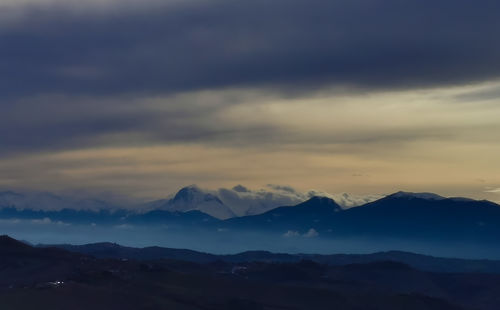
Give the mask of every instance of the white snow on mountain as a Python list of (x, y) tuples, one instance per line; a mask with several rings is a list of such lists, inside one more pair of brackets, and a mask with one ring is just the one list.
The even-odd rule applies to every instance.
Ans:
[(162, 206), (167, 210), (184, 212), (192, 210), (198, 210), (205, 213), (220, 219), (225, 219), (234, 217), (237, 215), (215, 195), (211, 193), (201, 190), (197, 185), (192, 185), (187, 187), (182, 188), (173, 198)]
[(354, 195), (346, 193), (336, 194), (330, 194), (326, 193), (325, 196), (331, 198), (344, 209), (346, 209), (359, 206), (382, 198), (386, 195)]
[(383, 197), (380, 195), (360, 196), (350, 195), (346, 193), (338, 194), (332, 194), (320, 191), (312, 190), (305, 192), (300, 192), (289, 186), (285, 186), (269, 184), (262, 188), (257, 190), (252, 190), (242, 185), (238, 185), (230, 189), (222, 188), (215, 190), (202, 189), (195, 185), (188, 186), (182, 189), (172, 198), (161, 203), (153, 202), (150, 204), (156, 206), (161, 205), (167, 210), (184, 212), (191, 210), (198, 210), (218, 218), (224, 219), (236, 216), (243, 216), (260, 214), (281, 206), (293, 206), (305, 201), (315, 196), (320, 196), (332, 198), (343, 208), (349, 208), (361, 205)]
[(18, 209), (47, 210), (59, 210), (67, 208), (82, 210), (99, 210), (104, 209), (111, 210), (120, 208), (131, 209), (140, 213), (158, 209), (184, 212), (194, 210), (198, 210), (220, 219), (226, 219), (238, 216), (257, 215), (281, 206), (294, 206), (315, 196), (320, 196), (332, 198), (343, 208), (350, 208), (384, 197), (380, 195), (360, 196), (345, 194), (334, 194), (313, 190), (302, 192), (288, 186), (270, 184), (256, 190), (240, 185), (229, 188), (220, 188), (215, 190), (203, 189), (195, 185), (185, 187), (163, 199), (153, 201), (145, 203), (130, 203), (126, 205), (116, 202), (109, 202), (99, 199), (83, 199), (65, 195), (60, 195), (44, 192), (19, 192), (6, 191), (0, 192), (0, 208), (7, 207), (14, 207)]

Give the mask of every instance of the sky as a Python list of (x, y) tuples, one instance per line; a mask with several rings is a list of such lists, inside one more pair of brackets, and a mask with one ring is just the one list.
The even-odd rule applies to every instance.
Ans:
[(448, 196), (463, 196), (500, 202), (500, 2), (493, 0), (275, 0), (271, 1), (197, 0), (0, 0), (0, 188), (46, 191), (79, 191), (95, 194), (109, 193), (140, 198), (160, 198), (192, 183), (208, 188), (231, 187), (239, 183), (253, 189), (269, 184), (289, 185), (301, 190), (315, 189), (332, 193), (385, 194), (400, 190), (434, 192)]

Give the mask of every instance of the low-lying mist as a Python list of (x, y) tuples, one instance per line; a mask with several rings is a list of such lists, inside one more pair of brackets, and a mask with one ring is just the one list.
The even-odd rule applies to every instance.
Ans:
[(238, 231), (227, 229), (198, 229), (157, 225), (148, 226), (127, 224), (111, 226), (105, 225), (78, 225), (52, 221), (48, 218), (38, 220), (0, 220), (0, 226), (3, 233), (32, 244), (84, 244), (102, 242), (110, 242), (132, 247), (142, 247), (155, 246), (188, 249), (216, 254), (232, 254), (246, 251), (261, 250), (275, 252), (288, 253), (335, 254), (343, 253), (350, 254), (362, 254), (396, 250), (436, 256), (478, 259), (500, 259), (500, 249), (466, 242), (458, 243), (433, 242), (414, 240), (402, 240), (395, 238), (358, 237), (354, 238), (339, 238), (322, 236), (321, 232), (311, 231), (301, 233), (293, 231), (283, 231), (283, 233)]

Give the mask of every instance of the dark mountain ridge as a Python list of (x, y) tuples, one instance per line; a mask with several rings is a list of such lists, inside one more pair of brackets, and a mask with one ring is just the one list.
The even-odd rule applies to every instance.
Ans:
[(487, 201), (481, 201), (459, 198), (446, 198), (431, 194), (417, 194), (400, 192), (361, 206), (343, 210), (332, 199), (316, 197), (296, 206), (278, 208), (260, 215), (235, 218), (224, 221), (222, 226), (231, 229), (261, 230), (282, 233), (289, 231), (304, 233), (311, 229), (315, 229), (321, 237), (357, 237), (361, 236), (378, 237), (385, 237), (429, 241), (458, 242), (476, 242), (495, 245), (500, 236), (500, 205)]
[(327, 221), (343, 211), (341, 207), (332, 199), (324, 197), (312, 197), (312, 198), (295, 206), (280, 207), (269, 211), (259, 215), (249, 216), (229, 219), (224, 222), (223, 226), (232, 228), (247, 229), (281, 230), (294, 229), (306, 230), (312, 227), (311, 225), (320, 221)]
[[(58, 249), (58, 254), (51, 248), (34, 248), (7, 237), (0, 237), (0, 252), (11, 251), (10, 255), (0, 255), (0, 303), (3, 309), (69, 309), (124, 310), (147, 309), (200, 310), (246, 309), (250, 310), (309, 309), (331, 309), (332, 305), (343, 310), (365, 309), (368, 304), (374, 309), (462, 309), (452, 301), (456, 294), (450, 297), (440, 292), (441, 286), (437, 285), (433, 275), (406, 268), (397, 267), (399, 277), (412, 275), (411, 283), (394, 291), (394, 283), (386, 280), (377, 280), (383, 285), (376, 289), (372, 281), (380, 274), (390, 275), (395, 272), (394, 263), (382, 263), (363, 266), (329, 267), (309, 261), (302, 261), (294, 263), (217, 263), (201, 264), (172, 260), (165, 260), (137, 262), (133, 260), (113, 259), (96, 259)], [(117, 249), (117, 244), (102, 243), (96, 246), (108, 249)], [(486, 297), (486, 305), (481, 308), (487, 310), (492, 301), (491, 295)], [(466, 288), (471, 287), (468, 279), (458, 281)], [(477, 304), (477, 298), (458, 302)], [(371, 274), (367, 279), (359, 278), (360, 272)], [(424, 295), (424, 287), (433, 287), (432, 291)], [(358, 287), (354, 291), (352, 285)]]
[[(499, 299), (497, 293), (500, 289), (500, 275), (481, 273), (447, 273), (422, 271), (406, 263), (386, 259), (392, 253), (382, 253), (383, 257), (364, 262), (353, 260), (340, 266), (314, 261), (314, 256), (275, 254), (262, 251), (248, 252), (230, 256), (216, 256), (211, 260), (210, 254), (174, 250), (179, 256), (138, 261), (120, 256), (131, 251), (156, 250), (160, 248), (135, 249), (123, 247), (112, 243), (103, 243), (71, 248), (97, 252), (102, 255), (119, 254), (116, 258), (94, 258), (85, 254), (71, 253), (63, 249), (45, 248), (35, 248), (5, 236), (0, 238), (0, 254), (9, 253), (0, 257), (0, 302), (2, 308), (19, 310), (39, 307), (46, 309), (145, 309), (204, 310), (245, 309), (257, 310), (302, 309), (342, 309), (346, 310), (365, 309), (414, 309), (422, 310), (465, 309), (490, 310), (497, 309)], [(209, 258), (202, 263), (193, 260)], [(191, 254), (191, 261), (182, 260)], [(297, 261), (288, 261), (292, 256)]]
[[(379, 252), (371, 254), (332, 254), (328, 255), (314, 254), (298, 254), (274, 253), (267, 251), (248, 251), (236, 254), (224, 255), (219, 255), (184, 249), (174, 249), (154, 246), (154, 247), (137, 248), (122, 246), (115, 243), (97, 243), (82, 245), (49, 245), (69, 251), (93, 256), (99, 258), (150, 260), (169, 259), (187, 261), (195, 263), (210, 263), (221, 261), (232, 263), (254, 262), (277, 263), (290, 263), (308, 260), (321, 264), (336, 266), (355, 264), (365, 264), (382, 261), (389, 261), (401, 263), (423, 271), (455, 273), (491, 273), (500, 274), (500, 260), (480, 260), (437, 257), (406, 252), (396, 251)], [(38, 247), (47, 247), (47, 245), (38, 245)]]

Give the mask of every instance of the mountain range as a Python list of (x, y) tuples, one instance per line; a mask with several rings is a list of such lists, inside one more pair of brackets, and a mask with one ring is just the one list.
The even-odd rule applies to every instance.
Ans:
[(298, 204), (316, 196), (327, 197), (332, 198), (344, 208), (348, 208), (358, 206), (375, 200), (381, 197), (380, 195), (356, 196), (345, 193), (339, 194), (333, 194), (312, 190), (304, 193), (287, 186), (270, 185), (262, 189), (254, 191), (247, 188), (241, 185), (238, 185), (230, 189), (222, 188), (215, 190), (205, 190), (195, 185), (188, 186), (181, 189), (174, 195), (169, 198), (155, 201), (148, 203), (145, 209), (152, 208), (158, 208), (173, 211), (178, 211), (182, 212), (196, 210), (206, 213), (216, 218), (225, 220), (230, 218), (261, 214), (278, 207), (294, 205)]
[[(215, 225), (220, 228), (227, 229), (294, 232), (305, 233), (311, 229), (323, 234), (340, 234), (344, 235), (366, 233), (373, 235), (389, 234), (403, 236), (414, 234), (433, 236), (467, 237), (470, 233), (480, 233), (485, 238), (492, 239), (499, 230), (500, 216), (500, 206), (492, 202), (484, 200), (480, 201), (464, 198), (447, 198), (431, 193), (398, 192), (357, 207), (345, 208), (329, 197), (314, 196), (306, 201), (293, 205), (280, 206), (255, 215), (239, 216), (219, 198), (213, 194), (205, 192), (196, 186), (182, 188), (173, 198), (149, 203), (155, 209), (149, 210), (144, 208), (132, 209), (119, 209), (101, 201), (95, 200), (94, 208), (72, 208), (71, 202), (53, 195), (34, 196), (44, 198), (40, 204), (30, 198), (11, 192), (0, 192), (0, 219), (38, 220), (49, 219), (54, 222), (60, 222), (72, 224), (153, 224), (178, 223), (184, 225), (188, 223), (205, 226)], [(50, 208), (42, 208), (51, 200), (57, 202), (62, 209)]]
[(423, 271), (454, 273), (483, 273), (500, 274), (500, 260), (444, 258), (399, 251), (391, 251), (368, 254), (332, 254), (328, 255), (314, 254), (300, 254), (274, 253), (266, 251), (250, 251), (234, 254), (219, 255), (185, 249), (177, 249), (154, 246), (141, 248), (122, 246), (115, 243), (103, 242), (98, 243), (79, 245), (62, 244), (52, 245), (37, 245), (38, 248), (59, 248), (70, 252), (88, 255), (102, 259), (132, 259), (141, 261), (166, 259), (171, 260), (179, 260), (204, 264), (221, 262), (234, 263), (254, 262), (277, 263), (297, 263), (303, 260), (309, 260), (321, 264), (336, 266), (355, 264), (364, 264), (385, 261), (402, 263)]
[(300, 192), (289, 186), (282, 186), (270, 184), (259, 190), (252, 190), (240, 185), (229, 188), (220, 188), (216, 190), (210, 190), (202, 189), (196, 185), (191, 185), (180, 189), (177, 193), (162, 199), (145, 202), (125, 201), (125, 208), (123, 201), (117, 202), (104, 199), (84, 198), (84, 199), (44, 192), (35, 192), (21, 193), (10, 191), (0, 192), (0, 208), (7, 208), (11, 207), (20, 210), (28, 209), (32, 210), (55, 211), (66, 209), (89, 211), (98, 211), (103, 210), (111, 212), (121, 209), (135, 210), (140, 213), (158, 209), (162, 210), (183, 212), (197, 210), (219, 219), (223, 219), (260, 214), (278, 207), (295, 205), (305, 201), (315, 196), (319, 196), (332, 198), (344, 208), (348, 208), (358, 206), (382, 197), (381, 195), (374, 195), (358, 196), (345, 193), (339, 194), (333, 194), (312, 190), (305, 192)]
[[(249, 249), (284, 249), (272, 246), (278, 244), (292, 248), (298, 246), (295, 252), (326, 239), (321, 245), (321, 252), (329, 252), (328, 247), (339, 248), (343, 243), (374, 251), (389, 250), (408, 250), (423, 253), (433, 253), (441, 255), (449, 254), (458, 257), (500, 257), (498, 246), (500, 235), (500, 206), (490, 201), (461, 198), (448, 198), (430, 193), (398, 192), (357, 207), (345, 208), (331, 198), (315, 196), (299, 204), (280, 206), (256, 215), (239, 216), (217, 196), (203, 191), (197, 187), (191, 186), (179, 191), (174, 197), (154, 204), (154, 209), (75, 209), (45, 210), (26, 208), (19, 209), (14, 205), (3, 205), (0, 209), (0, 220), (10, 224), (25, 221), (29, 224), (51, 224), (58, 226), (57, 231), (69, 232), (73, 228), (78, 236), (89, 230), (88, 226), (95, 226), (100, 229), (135, 228), (145, 231), (145, 241), (154, 235), (155, 240), (161, 240), (163, 234), (182, 246), (182, 239), (191, 244), (204, 243), (213, 245), (226, 244), (225, 251), (231, 249), (230, 244), (244, 244)], [(130, 236), (116, 239), (122, 241), (134, 236), (134, 231), (129, 231)], [(96, 237), (88, 240), (99, 240), (100, 231), (94, 229)], [(205, 213), (208, 209), (219, 217)], [(124, 237), (123, 231), (114, 233)], [(263, 242), (267, 242), (269, 246), (264, 247)], [(41, 229), (39, 225), (32, 231)]]
[(242, 217), (230, 219), (224, 222), (226, 228), (255, 229), (277, 231), (286, 231), (291, 230), (303, 233), (312, 228), (321, 233), (333, 235), (353, 235), (368, 234), (372, 236), (382, 235), (403, 237), (416, 236), (435, 238), (465, 239), (469, 237), (480, 235), (483, 240), (494, 241), (500, 232), (500, 206), (492, 202), (484, 200), (480, 201), (463, 198), (445, 198), (434, 194), (399, 192), (358, 207), (344, 209), (333, 200), (325, 197), (314, 197), (307, 201), (292, 207), (280, 207), (256, 216)]

